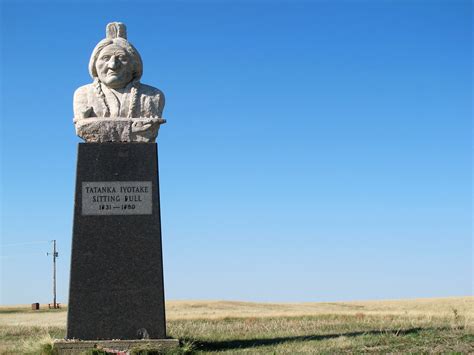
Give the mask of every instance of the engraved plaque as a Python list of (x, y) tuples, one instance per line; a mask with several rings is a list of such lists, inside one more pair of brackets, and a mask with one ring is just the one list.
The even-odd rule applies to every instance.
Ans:
[(152, 181), (117, 181), (111, 182), (106, 181), (102, 182), (82, 182), (82, 215), (148, 215), (152, 214)]

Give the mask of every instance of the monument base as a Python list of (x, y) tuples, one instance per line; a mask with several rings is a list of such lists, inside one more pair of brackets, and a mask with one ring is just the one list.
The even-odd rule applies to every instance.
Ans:
[(53, 344), (53, 353), (61, 355), (79, 354), (89, 350), (101, 350), (110, 352), (138, 350), (159, 351), (159, 352), (179, 347), (179, 339), (145, 339), (143, 340), (86, 340), (82, 341), (78, 340), (55, 340)]
[(166, 339), (160, 213), (158, 179), (157, 145), (152, 143), (79, 143), (78, 156), (69, 301), (66, 339), (75, 339), (96, 341), (118, 339), (123, 340)]

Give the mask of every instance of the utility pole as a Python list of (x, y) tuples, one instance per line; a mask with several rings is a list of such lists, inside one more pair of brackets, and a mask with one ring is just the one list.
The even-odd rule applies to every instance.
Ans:
[(56, 240), (52, 240), (53, 244), (53, 252), (51, 253), (47, 253), (47, 255), (52, 255), (53, 261), (53, 307), (51, 307), (55, 309), (60, 307), (57, 307), (56, 296), (56, 258), (58, 257), (58, 253), (56, 250)]

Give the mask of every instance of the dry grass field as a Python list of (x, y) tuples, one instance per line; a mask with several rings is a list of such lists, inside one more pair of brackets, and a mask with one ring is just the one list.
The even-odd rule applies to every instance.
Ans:
[[(436, 352), (474, 353), (474, 297), (455, 297), (455, 298), (323, 303), (286, 303), (280, 304), (220, 301), (167, 301), (167, 328), (169, 336), (181, 339), (183, 345), (174, 353), (321, 353), (366, 352), (382, 353), (391, 352)], [(52, 338), (63, 338), (65, 334), (66, 309), (33, 311), (26, 306), (0, 307), (0, 353), (5, 354), (46, 354), (50, 353), (50, 346)], [(143, 351), (136, 353), (147, 354)]]

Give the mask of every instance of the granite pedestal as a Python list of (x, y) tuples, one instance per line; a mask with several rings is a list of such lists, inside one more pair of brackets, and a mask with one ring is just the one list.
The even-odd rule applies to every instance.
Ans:
[(156, 143), (79, 143), (78, 154), (69, 299), (66, 339), (95, 340), (105, 340), (162, 339), (166, 338), (159, 191), (158, 178), (157, 147)]

